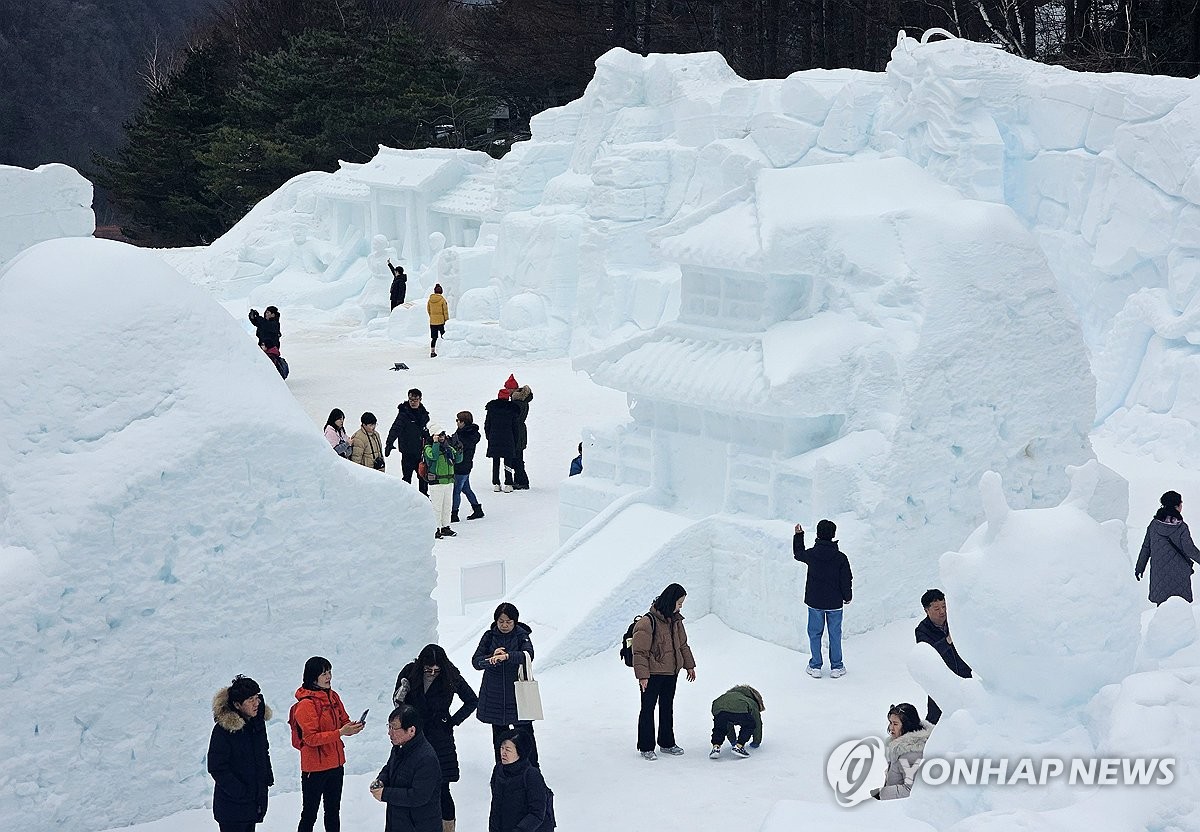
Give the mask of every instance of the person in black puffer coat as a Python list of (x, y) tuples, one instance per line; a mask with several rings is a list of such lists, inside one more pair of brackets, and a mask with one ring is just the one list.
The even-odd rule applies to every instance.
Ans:
[(531, 737), (521, 732), (511, 732), (502, 738), (500, 760), (495, 766), (491, 779), (491, 799), (488, 832), (549, 832), (556, 828), (553, 807), (553, 794), (547, 786), (539, 768), (531, 764), (529, 757)]
[(519, 452), (518, 447), (517, 427), (520, 417), (519, 409), (516, 403), (510, 400), (511, 391), (507, 388), (501, 388), (498, 392), (498, 397), (485, 406), (486, 413), (484, 425), (484, 433), (488, 441), (486, 456), (492, 460), (492, 479), (495, 492), (501, 491), (500, 468), (506, 461), (503, 491), (513, 491), (513, 472)]
[(238, 675), (229, 686), (218, 691), (213, 699), (212, 710), (214, 721), (207, 757), (207, 768), (214, 781), (213, 813), (221, 832), (253, 832), (255, 826), (265, 818), (268, 801), (268, 789), (274, 782), (265, 723), (273, 714), (262, 700), (260, 687), (253, 679)]
[(466, 495), (472, 507), (472, 513), (466, 518), (470, 520), (484, 518), (482, 506), (471, 488), (469, 478), (472, 471), (475, 452), (481, 438), (479, 428), (473, 421), (473, 414), (469, 411), (462, 411), (457, 414), (457, 429), (454, 436), (462, 447), (462, 461), (455, 464), (455, 475), (452, 507), (451, 522), (459, 522), (459, 511), (462, 495)]
[(1135, 578), (1140, 581), (1148, 565), (1150, 569), (1149, 600), (1157, 605), (1174, 596), (1181, 597), (1189, 603), (1193, 602), (1192, 578), (1194, 562), (1200, 562), (1200, 554), (1181, 515), (1183, 501), (1179, 492), (1169, 491), (1161, 495), (1159, 509), (1147, 529), (1135, 568)]
[[(455, 819), (455, 808), (449, 784), (460, 780), (459, 764), (453, 730), (465, 721), (477, 707), (478, 697), (440, 645), (430, 644), (424, 647), (416, 659), (404, 667), (398, 675), (393, 700), (396, 706), (408, 704), (416, 708), (419, 714), (421, 731), (438, 756), (443, 778), (441, 797), (442, 816), (445, 832), (452, 832)], [(450, 715), (450, 707), (456, 693), (463, 704), (454, 714)]]
[[(418, 388), (408, 390), (407, 401), (398, 405), (398, 412), (387, 437), (384, 456), (389, 456), (394, 447), (399, 447), (402, 459), (402, 476), (406, 483), (410, 483), (420, 464), (424, 445), (430, 441), (428, 430), (430, 415), (422, 402), (422, 393)], [(428, 483), (418, 476), (418, 488), (422, 494), (428, 495)]]
[(420, 716), (413, 706), (403, 705), (394, 709), (388, 719), (388, 734), (393, 746), (388, 761), (370, 786), (371, 796), (387, 805), (385, 832), (440, 832), (444, 828), (440, 817), (439, 800), (442, 778), (438, 756), (419, 728)]
[(821, 678), (823, 661), (821, 644), (823, 631), (828, 625), (829, 635), (829, 654), (832, 678), (841, 678), (846, 672), (843, 662), (841, 635), (844, 605), (851, 603), (853, 577), (848, 557), (840, 551), (836, 539), (836, 524), (826, 518), (817, 523), (817, 538), (812, 548), (804, 549), (804, 529), (797, 523), (793, 540), (794, 559), (806, 564), (808, 568), (806, 579), (804, 602), (808, 608), (807, 632), (810, 643), (810, 659), (806, 672), (814, 678)]
[(499, 748), (503, 737), (514, 728), (528, 735), (530, 744), (529, 759), (532, 766), (539, 765), (532, 721), (518, 721), (514, 687), (524, 653), (528, 653), (531, 660), (534, 652), (530, 636), (532, 628), (520, 622), (517, 608), (509, 603), (501, 603), (494, 612), (494, 623), (482, 636), (472, 659), (472, 666), (484, 672), (479, 691), (478, 720), (492, 726), (496, 762), (500, 761)]
[(273, 348), (277, 350), (280, 348), (281, 330), (278, 309), (274, 306), (267, 306), (264, 315), (260, 315), (256, 309), (249, 309), (248, 319), (256, 328), (256, 333), (260, 347), (265, 350)]

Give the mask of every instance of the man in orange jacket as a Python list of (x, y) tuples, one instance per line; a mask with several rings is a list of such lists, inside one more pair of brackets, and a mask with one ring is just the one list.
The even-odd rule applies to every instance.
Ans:
[(345, 755), (343, 737), (355, 735), (363, 729), (365, 722), (351, 722), (338, 694), (331, 689), (331, 663), (323, 657), (315, 656), (307, 661), (304, 669), (303, 684), (295, 693), (297, 701), (289, 716), (293, 733), (293, 744), (300, 743), (302, 779), (302, 812), (297, 832), (313, 832), (320, 803), (324, 799), (324, 827), (327, 832), (340, 832), (340, 805), (344, 775)]

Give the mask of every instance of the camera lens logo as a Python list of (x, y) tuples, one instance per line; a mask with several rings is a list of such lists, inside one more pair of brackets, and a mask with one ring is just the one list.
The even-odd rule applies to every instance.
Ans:
[(875, 785), (882, 785), (887, 767), (883, 740), (875, 736), (844, 742), (831, 753), (826, 765), (826, 777), (840, 806), (851, 807), (871, 797), (870, 790)]

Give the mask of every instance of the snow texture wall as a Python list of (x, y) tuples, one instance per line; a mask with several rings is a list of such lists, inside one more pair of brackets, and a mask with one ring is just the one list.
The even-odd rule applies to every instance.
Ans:
[(32, 170), (0, 164), (0, 267), (23, 249), (42, 241), (62, 237), (90, 237), (95, 229), (95, 219), (92, 209), (92, 184), (73, 169), (63, 164), (46, 164)]
[[(152, 253), (105, 240), (44, 242), (14, 259), (0, 275), (0, 608), (5, 611), (0, 678), (8, 708), (0, 727), (0, 828), (38, 830), (102, 827), (156, 817), (211, 799), (212, 785), (205, 766), (212, 694), (239, 672), (257, 678), (275, 715), (270, 731), (277, 782), (293, 789), (299, 764), (287, 737), (286, 717), (306, 659), (315, 653), (330, 658), (347, 707), (387, 712), (392, 682), (386, 671), (436, 637), (430, 507), (413, 488), (337, 457), (251, 339), (221, 308)], [(368, 732), (349, 742), (349, 769), (362, 772), (387, 754), (384, 737)]]

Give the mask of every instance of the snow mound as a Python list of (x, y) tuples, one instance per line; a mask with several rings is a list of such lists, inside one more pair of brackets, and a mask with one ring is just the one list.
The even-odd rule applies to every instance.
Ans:
[[(387, 706), (390, 678), (372, 673), (382, 658), (408, 656), (436, 634), (430, 507), (413, 488), (337, 458), (252, 339), (217, 304), (150, 252), (103, 240), (61, 240), (29, 248), (0, 273), (0, 485), (0, 606), (7, 622), (0, 657), (9, 714), (0, 728), (0, 829), (96, 828), (156, 817), (206, 800), (212, 791), (204, 760), (212, 694), (239, 672), (257, 678), (276, 717), (270, 729), (278, 780), (295, 781), (285, 719), (306, 658), (325, 654), (346, 682), (338, 686), (350, 707)], [(387, 754), (382, 735), (363, 739), (350, 753), (350, 768), (361, 772)]]
[(92, 207), (92, 184), (71, 167), (61, 164), (46, 164), (32, 170), (0, 164), (0, 267), (22, 250), (39, 242), (62, 237), (89, 237), (95, 229), (95, 219)]

